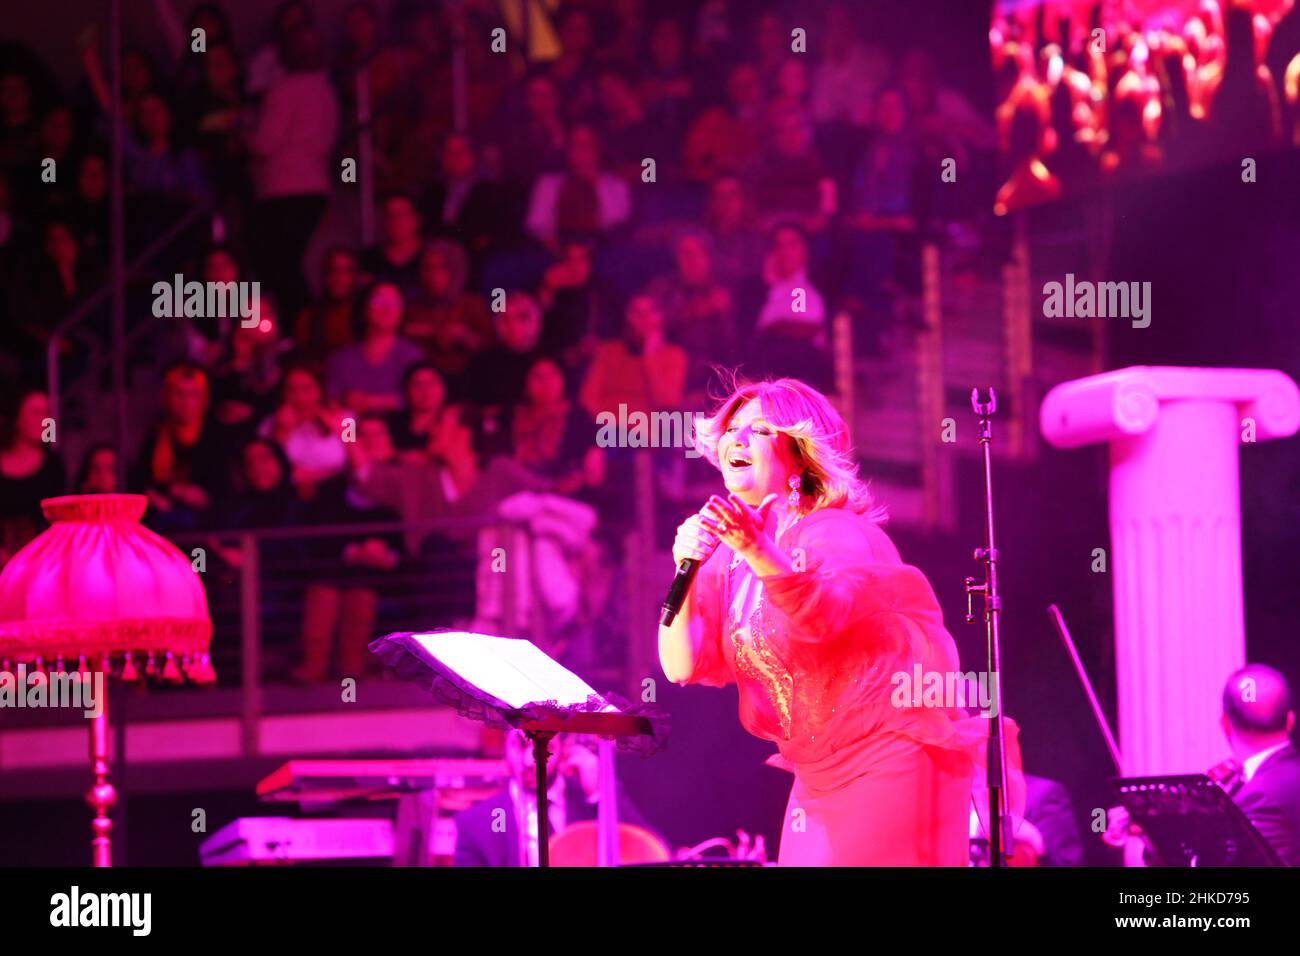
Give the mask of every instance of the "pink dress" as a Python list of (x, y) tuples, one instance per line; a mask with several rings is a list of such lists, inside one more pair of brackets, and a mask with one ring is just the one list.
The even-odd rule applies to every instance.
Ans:
[(724, 544), (702, 566), (688, 604), (697, 666), (684, 683), (738, 684), (741, 722), (752, 735), (776, 742), (779, 752), (768, 763), (792, 771), (795, 777), (784, 822), (778, 861), (781, 865), (967, 865), (972, 776), (980, 760), (985, 721), (957, 708), (896, 705), (894, 674), (914, 675), (914, 667), (944, 674), (960, 670), (956, 649), (929, 583), (917, 568), (904, 564), (886, 534), (867, 518), (842, 508), (815, 511), (792, 525), (777, 542), (795, 564), (793, 572), (761, 579)]

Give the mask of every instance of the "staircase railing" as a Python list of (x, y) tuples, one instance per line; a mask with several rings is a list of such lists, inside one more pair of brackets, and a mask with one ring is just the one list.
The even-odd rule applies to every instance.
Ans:
[[(113, 285), (111, 279), (83, 301), (56, 326), (48, 341), (46, 351), (46, 363), (50, 416), (58, 422), (61, 396), (61, 384), (59, 366), (59, 350), (69, 331), (83, 322), (112, 296)], [(123, 278), (124, 283), (134, 278), (162, 252), (168, 248), (196, 222), (209, 212), (208, 204), (199, 204), (192, 207), (161, 235), (146, 246), (125, 268)], [(97, 358), (87, 370), (86, 375), (92, 376), (98, 373), (105, 359)], [(139, 326), (127, 335), (127, 345), (136, 340), (144, 326)]]

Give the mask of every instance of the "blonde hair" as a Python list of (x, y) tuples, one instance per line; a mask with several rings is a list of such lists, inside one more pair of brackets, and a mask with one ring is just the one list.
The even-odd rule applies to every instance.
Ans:
[(727, 395), (709, 416), (696, 419), (695, 447), (713, 466), (720, 468), (718, 445), (731, 420), (742, 406), (751, 400), (758, 400), (765, 420), (774, 429), (790, 438), (801, 475), (801, 495), (815, 500), (809, 511), (841, 506), (880, 524), (887, 519), (885, 506), (876, 502), (853, 457), (851, 439), (847, 425), (824, 394), (800, 381), (790, 378), (741, 383), (733, 378)]

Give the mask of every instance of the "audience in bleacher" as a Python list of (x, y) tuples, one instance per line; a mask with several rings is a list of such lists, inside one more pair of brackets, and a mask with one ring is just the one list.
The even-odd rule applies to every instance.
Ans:
[[(137, 449), (95, 444), (85, 455), (73, 491), (118, 491), (117, 456), (134, 461), (125, 489), (149, 495), (148, 523), (165, 533), (456, 517), (496, 518), (501, 501), (567, 513), (554, 498), (517, 497), (521, 491), (578, 500), (611, 526), (627, 521), (627, 459), (595, 446), (597, 414), (703, 409), (718, 366), (801, 376), (826, 387), (829, 318), (852, 298), (860, 322), (888, 324), (890, 230), (926, 228), (912, 201), (913, 173), (929, 142), (988, 150), (989, 131), (919, 53), (899, 73), (867, 23), (840, 0), (799, 13), (809, 52), (793, 53), (786, 5), (701, 4), (687, 16), (637, 3), (538, 5), (528, 29), (507, 17), (509, 54), (487, 50), (496, 4), (349, 6), (338, 24), (319, 21), (310, 2), (291, 0), (260, 16), (260, 35), (234, 32), (222, 3), (200, 3), (187, 18), (161, 23), (174, 63), (130, 47), (122, 54), (128, 238), (135, 252), (196, 202), (208, 203), (208, 237), (171, 244), (150, 279), (261, 283), (257, 321), (205, 313), (152, 321), (134, 285), (128, 323), (168, 322), (133, 363), (161, 378), (159, 417)], [(0, 299), (6, 368), (30, 377), (44, 368), (50, 330), (102, 283), (109, 238), (107, 141), (110, 98), (100, 35), (84, 34), (78, 86), (59, 92), (33, 53), (0, 52)], [(305, 589), (300, 680), (354, 671), (393, 570), (425, 567), (435, 552), (476, 560), (471, 533), (411, 528), (405, 534), (336, 536), (271, 551), (333, 562)], [(39, 497), (65, 491), (60, 455), (40, 441), (41, 393), (31, 393), (2, 421), (3, 558), (40, 528)], [(370, 135), (377, 241), (340, 243), (326, 223), (353, 215), (361, 188), (343, 172)], [(465, 42), (464, 114), (454, 114), (457, 41)], [(36, 186), (43, 156), (58, 162), (58, 188)], [(370, 125), (359, 118), (358, 77), (367, 79)], [(848, 257), (827, 252), (841, 232), (854, 236)], [(191, 49), (189, 29), (206, 30), (206, 50)], [(217, 554), (236, 565), (240, 554), (225, 541)]]

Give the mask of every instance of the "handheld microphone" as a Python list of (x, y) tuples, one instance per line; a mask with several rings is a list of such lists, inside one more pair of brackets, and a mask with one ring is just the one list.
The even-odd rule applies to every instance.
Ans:
[(670, 626), (680, 610), (700, 565), (700, 560), (685, 557), (678, 565), (676, 574), (663, 603), (659, 620), (661, 626)]

